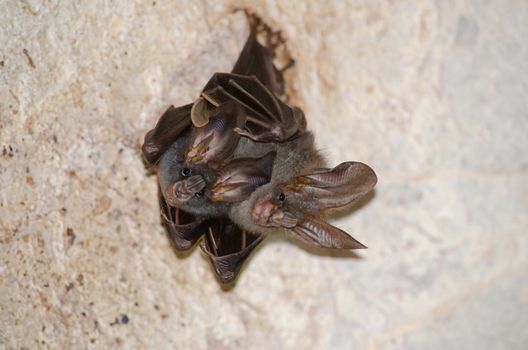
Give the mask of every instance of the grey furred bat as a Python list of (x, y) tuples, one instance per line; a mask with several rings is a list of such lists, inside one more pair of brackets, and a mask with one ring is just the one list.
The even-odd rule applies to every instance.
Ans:
[[(300, 175), (292, 175), (288, 181), (274, 181), (255, 190), (248, 199), (232, 207), (230, 213), (230, 218), (241, 227), (254, 232), (265, 234), (284, 233), (311, 245), (329, 248), (354, 249), (367, 248), (344, 231), (327, 223), (325, 216), (327, 210), (345, 206), (356, 201), (372, 190), (377, 182), (377, 178), (373, 170), (365, 164), (358, 162), (344, 162), (332, 169), (320, 168), (315, 164), (307, 162)], [(281, 164), (281, 159), (277, 159), (275, 167), (291, 168), (288, 160)]]

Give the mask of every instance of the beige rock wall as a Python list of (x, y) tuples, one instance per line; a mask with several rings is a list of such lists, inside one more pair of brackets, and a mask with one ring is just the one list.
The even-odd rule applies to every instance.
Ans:
[[(385, 1), (137, 1), (76, 1), (2, 0), (0, 8), (0, 348), (13, 349), (419, 349), (528, 349), (528, 98), (528, 2), (515, 0)], [(173, 253), (159, 223), (155, 179), (147, 176), (138, 150), (143, 136), (168, 105), (191, 102), (213, 72), (230, 70), (247, 35), (244, 15), (230, 13), (234, 7), (250, 7), (286, 36), (297, 65), (287, 76), (294, 101), (302, 107), (322, 149), (334, 164), (348, 159), (364, 161), (376, 168), (380, 181), (373, 199), (351, 215), (342, 215), (334, 221), (370, 247), (356, 255), (308, 250), (282, 239), (272, 239), (256, 252), (233, 291), (222, 292), (200, 251), (179, 258)]]

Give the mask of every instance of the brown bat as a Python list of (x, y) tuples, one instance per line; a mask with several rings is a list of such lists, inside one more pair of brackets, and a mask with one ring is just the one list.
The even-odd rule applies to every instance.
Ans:
[[(232, 73), (216, 73), (206, 86), (201, 96), (195, 103), (177, 108), (171, 106), (162, 116), (153, 130), (146, 134), (142, 150), (147, 163), (158, 168), (160, 215), (176, 250), (188, 250), (205, 234), (206, 238), (200, 247), (208, 255), (221, 282), (226, 283), (235, 280), (245, 260), (262, 240), (262, 236), (242, 229), (233, 223), (227, 217), (231, 202), (240, 201), (247, 198), (256, 188), (269, 181), (275, 152), (273, 144), (262, 142), (257, 153), (240, 150), (246, 142), (239, 142), (240, 135), (251, 137), (260, 141), (279, 140), (284, 142), (297, 137), (305, 126), (304, 116), (300, 110), (289, 107), (275, 96), (283, 93), (282, 76), (272, 63), (273, 53), (270, 49), (261, 45), (256, 38), (260, 23), (252, 17), (252, 30)], [(230, 162), (235, 154), (240, 159)]]

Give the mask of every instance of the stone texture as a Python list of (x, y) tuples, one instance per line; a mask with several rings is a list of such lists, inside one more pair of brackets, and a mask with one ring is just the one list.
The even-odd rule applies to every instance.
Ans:
[[(0, 13), (0, 297), (0, 349), (154, 348), (165, 349), (528, 349), (528, 98), (528, 3), (514, 0), (293, 2), (289, 1), (73, 1), (5, 0)], [(159, 223), (155, 179), (146, 175), (140, 156), (142, 137), (168, 105), (191, 102), (213, 72), (230, 70), (247, 35), (243, 14), (230, 12), (236, 7), (250, 7), (275, 28), (283, 31), (297, 65), (286, 75), (294, 102), (302, 107), (322, 149), (334, 163), (352, 159), (369, 163), (381, 178), (373, 198), (351, 215), (337, 214), (335, 222), (370, 247), (356, 254), (310, 249), (275, 237), (257, 251), (233, 291), (222, 291), (199, 251), (179, 258), (172, 251)]]

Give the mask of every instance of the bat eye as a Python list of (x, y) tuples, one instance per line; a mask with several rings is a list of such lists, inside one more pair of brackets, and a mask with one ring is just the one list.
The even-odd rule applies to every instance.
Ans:
[(195, 194), (196, 197), (202, 197), (204, 195), (204, 191), (202, 188), (202, 190), (196, 193)]
[(278, 197), (278, 199), (280, 202), (284, 202), (286, 198), (284, 194), (282, 193), (280, 193)]
[(187, 177), (191, 174), (191, 170), (188, 168), (184, 168), (181, 173), (183, 175), (181, 176)]

